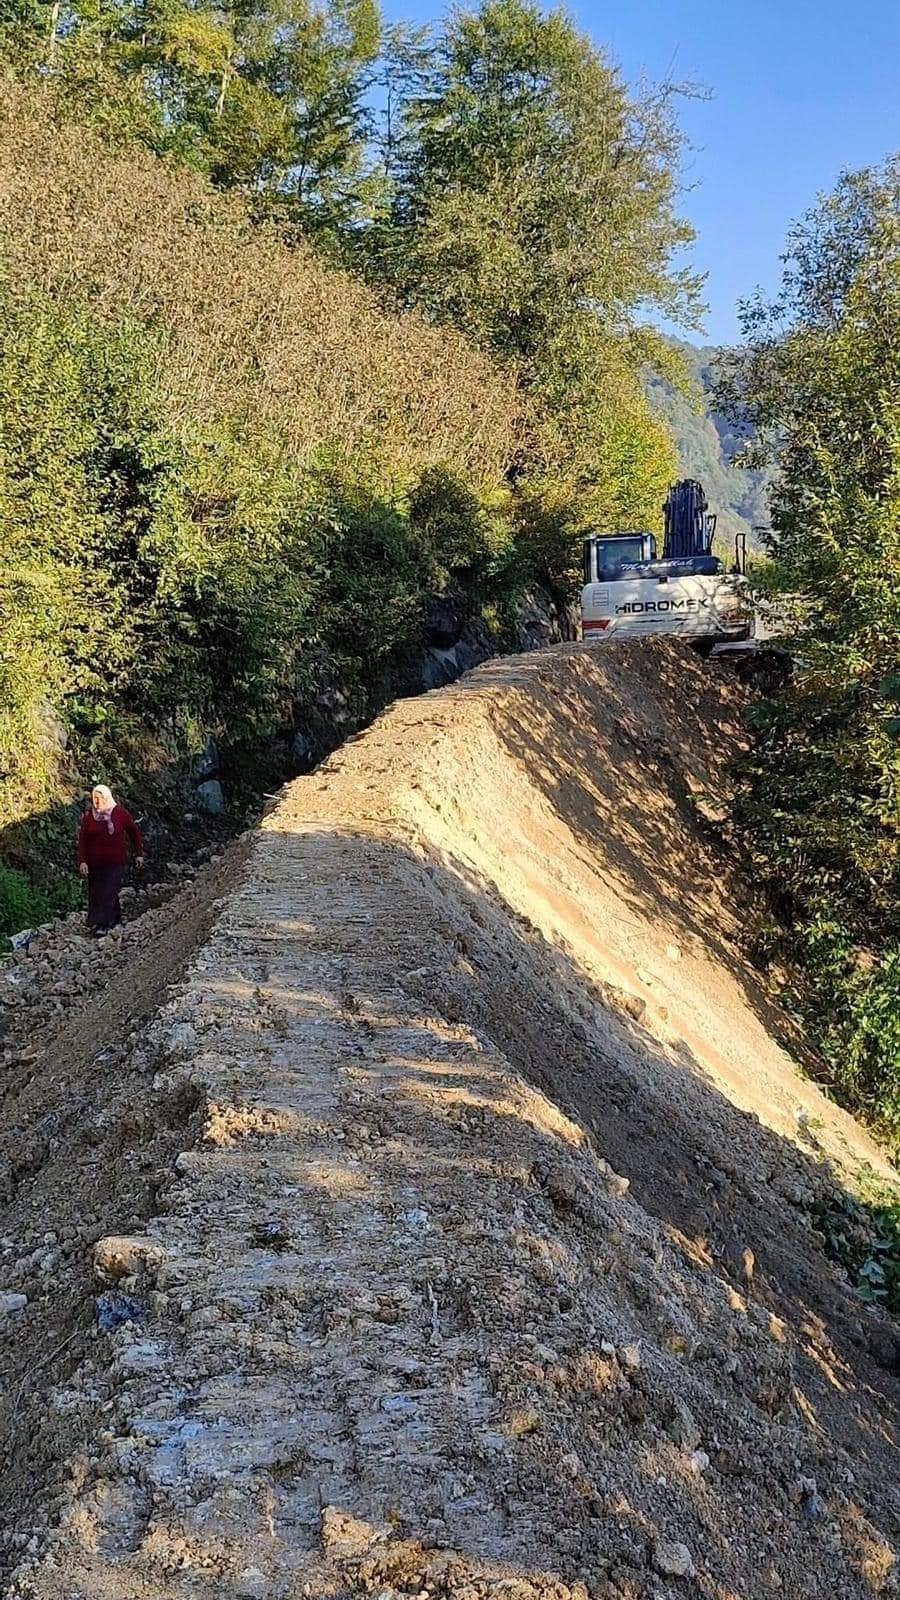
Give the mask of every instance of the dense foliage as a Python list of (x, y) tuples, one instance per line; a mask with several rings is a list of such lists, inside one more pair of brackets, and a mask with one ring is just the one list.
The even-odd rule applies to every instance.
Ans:
[(105, 138), (133, 142), (202, 170), (218, 187), (241, 191), (254, 217), (272, 219), (290, 241), (303, 235), (435, 320), (452, 324), (515, 371), (523, 422), (517, 469), (541, 477), (555, 503), (568, 502), (570, 519), (654, 525), (676, 464), (668, 431), (647, 403), (640, 375), (648, 362), (675, 376), (680, 363), (646, 325), (650, 309), (690, 325), (697, 316), (699, 280), (671, 263), (692, 232), (674, 209), (682, 139), (672, 114), (672, 89), (635, 98), (595, 46), (559, 11), (545, 16), (533, 0), (488, 0), (434, 30), (383, 29), (376, 0), (258, 0), (233, 8), (208, 0), (135, 0), (98, 10), (93, 0), (11, 0), (0, 50), (20, 73), (48, 83), (62, 109), (101, 124)]
[(666, 93), (637, 102), (599, 50), (559, 11), (545, 15), (532, 0), (486, 0), (476, 12), (453, 13), (433, 47), (388, 58), (391, 119), (385, 136), (384, 167), (389, 179), (386, 216), (362, 241), (371, 268), (393, 285), (400, 298), (461, 329), (474, 343), (514, 365), (527, 403), (526, 462), (545, 486), (567, 496), (581, 517), (608, 526), (656, 524), (675, 462), (668, 434), (649, 409), (640, 379), (647, 360), (674, 371), (672, 352), (638, 318), (652, 308), (689, 323), (696, 317), (699, 283), (688, 272), (673, 270), (672, 255), (693, 237), (674, 207), (681, 141)]
[(795, 229), (790, 241), (783, 290), (775, 306), (747, 308), (748, 351), (731, 365), (730, 400), (777, 454), (779, 471), (773, 493), (772, 584), (792, 639), (798, 665), (788, 693), (755, 707), (757, 742), (742, 813), (753, 858), (765, 873), (786, 927), (780, 942), (802, 977), (797, 1002), (831, 1064), (836, 1087), (848, 1099), (900, 1132), (900, 301), (900, 164), (883, 169), (850, 176)]
[(278, 216), (326, 239), (370, 213), (378, 188), (367, 161), (365, 99), (380, 46), (381, 22), (376, 0), (245, 0), (237, 6), (214, 0), (128, 0), (110, 7), (88, 0), (7, 0), (0, 15), (0, 51), (16, 68), (55, 84), (63, 105), (102, 125), (106, 134), (121, 140), (139, 139), (157, 153), (191, 164), (224, 188), (241, 187), (252, 195), (256, 214)]
[(0, 821), (25, 814), (56, 786), (58, 750), (47, 724), (60, 713), (83, 759), (126, 764), (138, 744), (163, 761), (200, 745), (208, 733), (260, 738), (295, 721), (316, 662), (328, 656), (360, 716), (387, 657), (399, 660), (419, 643), (421, 604), (429, 585), (466, 580), (452, 552), (426, 550), (415, 516), (416, 496), (440, 466), (444, 491), (457, 504), (464, 485), (472, 540), (498, 545), (482, 507), (500, 499), (507, 541), (514, 536), (502, 478), (517, 437), (514, 385), (455, 334), (381, 312), (371, 293), (299, 248), (289, 252), (191, 176), (173, 174), (147, 156), (108, 155), (88, 133), (45, 137), (44, 102), (3, 91), (0, 234), (6, 270), (0, 281), (0, 496), (4, 557), (0, 572)]
[(655, 525), (675, 462), (669, 433), (648, 407), (641, 379), (648, 360), (672, 367), (667, 348), (645, 327), (648, 307), (691, 319), (699, 285), (670, 262), (690, 233), (674, 212), (680, 141), (667, 96), (636, 102), (599, 52), (559, 12), (545, 17), (530, 0), (488, 0), (431, 35), (383, 29), (375, 0), (256, 0), (235, 9), (211, 0), (133, 0), (108, 8), (87, 0), (8, 0), (0, 19), (0, 528), (0, 846), (13, 867), (32, 864), (39, 832), (9, 833), (81, 778), (172, 769), (213, 738), (248, 755), (307, 730), (324, 697), (350, 728), (414, 677), (431, 595), (451, 590), (456, 608), (508, 628), (517, 592), (535, 578), (566, 587), (584, 525)]

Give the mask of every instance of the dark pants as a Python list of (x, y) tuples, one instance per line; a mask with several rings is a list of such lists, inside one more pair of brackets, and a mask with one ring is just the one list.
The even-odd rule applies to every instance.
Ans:
[(118, 924), (122, 920), (119, 896), (124, 876), (124, 866), (108, 865), (90, 868), (88, 874), (88, 926), (95, 931), (102, 931)]

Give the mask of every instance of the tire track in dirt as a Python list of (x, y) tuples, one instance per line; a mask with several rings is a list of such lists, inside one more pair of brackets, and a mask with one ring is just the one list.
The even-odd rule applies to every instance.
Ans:
[[(219, 902), (235, 883), (246, 848), (238, 843), (222, 862), (202, 870), (188, 888), (159, 911), (130, 924), (104, 948), (110, 975), (97, 993), (69, 1007), (63, 1020), (35, 1025), (35, 1007), (13, 1025), (30, 1028), (7, 1075), (0, 1132), (0, 1171), (4, 1176), (0, 1231), (3, 1248), (2, 1288), (28, 1294), (26, 1313), (0, 1320), (0, 1572), (41, 1532), (42, 1519), (51, 1515), (66, 1459), (90, 1450), (90, 1432), (106, 1399), (104, 1377), (93, 1399), (78, 1391), (48, 1407), (48, 1392), (63, 1396), (70, 1373), (91, 1364), (96, 1348), (90, 1246), (113, 1227), (138, 1228), (154, 1212), (159, 1192), (201, 1099), (192, 1089), (169, 1097), (153, 1092), (153, 1053), (143, 1047), (144, 1030), (210, 930)], [(163, 928), (147, 934), (150, 920)]]
[(567, 649), (487, 666), (450, 690), (398, 705), (315, 774), (290, 786), (253, 841), (249, 868), (150, 1034), (160, 1102), (198, 1105), (198, 1138), (183, 1143), (146, 1230), (155, 1264), (124, 1281), (145, 1310), (67, 1374), (64, 1405), (83, 1418), (85, 1445), (54, 1535), (19, 1566), (10, 1600), (179, 1600), (430, 1595), (449, 1600), (656, 1600), (691, 1593), (713, 1600), (826, 1599), (897, 1593), (896, 1385), (868, 1355), (867, 1318), (815, 1244), (801, 1198), (832, 1182), (794, 1140), (798, 1104), (821, 1118), (821, 1145), (835, 1162), (880, 1158), (864, 1135), (797, 1076), (775, 1035), (784, 1025), (740, 955), (742, 890), (700, 797), (721, 793), (740, 728), (734, 684), (670, 646), (601, 653)]

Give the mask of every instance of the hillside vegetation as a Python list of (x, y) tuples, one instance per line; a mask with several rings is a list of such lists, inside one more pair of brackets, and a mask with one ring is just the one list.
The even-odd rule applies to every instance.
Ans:
[(646, 384), (653, 409), (665, 422), (673, 437), (680, 476), (698, 479), (703, 483), (711, 507), (717, 515), (717, 541), (726, 555), (732, 553), (736, 536), (746, 535), (748, 550), (762, 549), (760, 530), (770, 523), (767, 490), (770, 473), (762, 467), (738, 464), (737, 459), (752, 442), (716, 405), (716, 373), (727, 352), (678, 340), (674, 346), (690, 374), (693, 387), (687, 390), (651, 373)]
[[(0, 30), (8, 74), (0, 89), (0, 501), (5, 557), (0, 578), (0, 821), (5, 859), (60, 887), (52, 864), (68, 856), (72, 816), (50, 817), (53, 805), (100, 775), (156, 801), (142, 781), (186, 768), (211, 737), (237, 755), (248, 792), (284, 776), (272, 742), (319, 751), (415, 679), (430, 597), (451, 591), (457, 614), (485, 617), (498, 643), (513, 641), (516, 598), (536, 578), (567, 592), (578, 531), (597, 522), (655, 521), (675, 462), (670, 437), (643, 397), (640, 372), (659, 345), (633, 326), (639, 302), (691, 309), (697, 285), (669, 269), (670, 253), (687, 235), (672, 209), (680, 141), (667, 102), (638, 104), (588, 39), (522, 0), (492, 0), (427, 47), (382, 34), (374, 10), (256, 13), (252, 29), (178, 6), (154, 21), (142, 14), (28, 8)], [(361, 108), (375, 51), (391, 96), (390, 131)], [(30, 891), (6, 875), (0, 887), (0, 928), (23, 925)], [(601, 129), (587, 111), (601, 92), (609, 115)], [(282, 117), (280, 156), (266, 141)], [(517, 203), (502, 216), (495, 206), (501, 193)]]
[(512, 381), (453, 331), (429, 328), (415, 312), (401, 317), (381, 311), (372, 292), (322, 261), (301, 243), (286, 251), (276, 233), (250, 224), (245, 208), (218, 195), (188, 170), (175, 170), (138, 152), (107, 152), (99, 135), (57, 120), (49, 138), (54, 101), (5, 87), (0, 102), (3, 137), (0, 153), (0, 222), (7, 281), (50, 303), (89, 306), (94, 322), (133, 329), (139, 323), (156, 336), (151, 372), (169, 422), (217, 425), (225, 416), (289, 451), (293, 464), (306, 469), (318, 461), (371, 463), (373, 475), (403, 483), (438, 457), (452, 470), (487, 480), (500, 474), (514, 444)]
[(900, 161), (848, 176), (791, 231), (783, 289), (773, 306), (753, 305), (746, 312), (747, 347), (733, 356), (721, 392), (738, 426), (758, 431), (760, 457), (777, 461), (768, 577), (797, 660), (793, 682), (786, 695), (759, 703), (752, 716), (758, 740), (747, 762), (740, 817), (753, 870), (769, 885), (775, 920), (759, 957), (786, 963), (793, 1002), (826, 1057), (836, 1093), (881, 1122), (895, 1140), (900, 1132), (900, 225)]
[[(107, 154), (98, 138), (78, 128), (47, 137), (47, 100), (6, 87), (1, 100), (0, 233), (4, 258), (0, 383), (3, 429), (0, 486), (4, 532), (2, 761), (5, 817), (29, 809), (52, 776), (36, 759), (47, 701), (84, 737), (103, 727), (111, 748), (137, 720), (178, 750), (211, 729), (262, 733), (289, 716), (301, 645), (327, 644), (346, 657), (350, 688), (410, 637), (417, 592), (438, 577), (416, 545), (416, 526), (394, 506), (399, 494), (456, 496), (469, 520), (456, 546), (442, 551), (443, 569), (483, 564), (494, 556), (491, 525), (473, 496), (497, 491), (517, 436), (512, 381), (453, 332), (380, 312), (371, 292), (308, 254), (251, 228), (240, 205), (214, 196), (196, 176), (171, 171), (144, 154)], [(377, 628), (347, 629), (345, 618), (355, 596), (380, 617)]]

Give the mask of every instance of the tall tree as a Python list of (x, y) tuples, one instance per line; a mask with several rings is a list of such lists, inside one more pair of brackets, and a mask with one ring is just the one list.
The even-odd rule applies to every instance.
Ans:
[(772, 307), (757, 303), (745, 309), (746, 350), (733, 358), (723, 380), (723, 396), (739, 416), (751, 420), (779, 469), (772, 496), (771, 581), (796, 647), (797, 667), (785, 697), (756, 709), (760, 734), (744, 808), (750, 844), (790, 922), (787, 948), (807, 975), (806, 1010), (845, 1092), (900, 1127), (900, 159), (883, 168), (848, 176), (793, 230), (787, 249), (783, 290)]
[(389, 218), (367, 241), (377, 269), (405, 300), (462, 329), (475, 341), (518, 367), (526, 403), (530, 470), (563, 479), (586, 517), (603, 520), (655, 521), (674, 459), (668, 434), (647, 408), (640, 380), (644, 362), (661, 356), (661, 345), (637, 325), (650, 307), (690, 323), (697, 313), (699, 280), (672, 268), (672, 253), (691, 240), (691, 229), (674, 213), (680, 140), (666, 91), (637, 104), (601, 53), (558, 11), (546, 16), (532, 0), (484, 0), (478, 10), (454, 14), (429, 52), (405, 39), (389, 66), (388, 93), (392, 116), (385, 162), (394, 189)]
[(4, 0), (23, 9), (21, 26), (4, 30), (0, 12), (0, 50), (28, 55), (60, 80), (64, 95), (78, 95), (100, 118), (108, 118), (112, 104), (120, 105), (126, 131), (144, 139), (161, 153), (174, 154), (207, 172), (220, 187), (239, 187), (250, 193), (257, 211), (277, 215), (307, 231), (336, 235), (369, 214), (373, 193), (367, 158), (368, 115), (366, 97), (380, 39), (379, 0), (116, 0)]
[(666, 90), (637, 104), (599, 50), (559, 11), (545, 15), (532, 0), (486, 0), (477, 11), (454, 14), (406, 102), (405, 158), (397, 177), (394, 219), (399, 250), (398, 277), (418, 299), (501, 351), (529, 356), (544, 340), (544, 330), (575, 308), (587, 309), (618, 332), (641, 305), (691, 319), (699, 285), (688, 271), (671, 271), (672, 251), (692, 240), (691, 228), (673, 212), (681, 142)]

